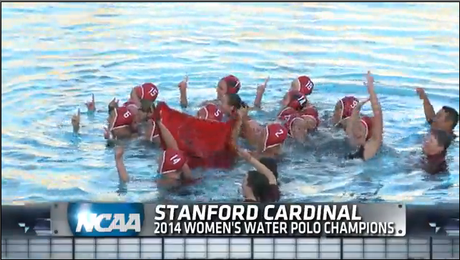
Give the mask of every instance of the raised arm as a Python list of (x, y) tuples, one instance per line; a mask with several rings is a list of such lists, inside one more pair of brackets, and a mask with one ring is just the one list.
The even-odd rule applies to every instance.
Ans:
[(161, 137), (163, 140), (165, 144), (167, 149), (172, 149), (179, 150), (178, 145), (175, 139), (167, 127), (162, 124), (160, 120), (157, 120), (157, 122), (159, 129)]
[(92, 98), (91, 101), (89, 101), (85, 103), (88, 111), (88, 113), (94, 113), (96, 111), (95, 100), (95, 96), (96, 95), (92, 94)]
[(124, 151), (123, 147), (120, 146), (115, 149), (115, 158), (116, 166), (120, 180), (124, 182), (128, 182), (129, 181), (129, 177), (126, 169), (124, 164), (123, 157)]
[(271, 170), (269, 169), (263, 164), (258, 160), (251, 156), (249, 152), (245, 150), (240, 148), (239, 150), (238, 148), (238, 154), (248, 162), (253, 165), (258, 172), (266, 176), (268, 180), (270, 185), (276, 185), (277, 181), (275, 176)]
[(362, 106), (370, 100), (368, 99), (358, 103), (353, 109), (351, 116), (348, 120), (349, 120), (349, 123), (346, 124), (346, 130), (347, 136), (351, 138), (353, 143), (354, 142), (356, 141), (352, 139), (356, 126), (357, 128), (360, 124), (359, 125), (360, 119), (360, 113)]
[(432, 105), (423, 88), (417, 88), (416, 91), (420, 98), (423, 102), (424, 111), (427, 122), (431, 123), (436, 114)]
[(256, 96), (254, 102), (254, 108), (258, 108), (259, 109), (261, 108), (261, 104), (263, 96), (264, 93), (267, 85), (270, 78), (268, 76), (267, 78), (263, 84), (259, 85), (257, 88)]
[(78, 109), (77, 114), (73, 115), (71, 119), (72, 127), (73, 125), (73, 132), (76, 134), (78, 134), (80, 127), (80, 122), (81, 114), (80, 109)]
[(375, 156), (381, 146), (383, 139), (383, 118), (381, 106), (379, 102), (376, 94), (374, 90), (374, 79), (372, 75), (368, 71), (367, 78), (367, 86), (370, 97), (370, 101), (372, 109), (374, 115), (372, 121), (373, 119), (372, 135), (370, 139), (366, 143), (364, 147), (363, 159), (367, 160)]
[(180, 82), (178, 86), (179, 87), (180, 95), (180, 104), (182, 108), (187, 108), (188, 104), (187, 93), (188, 80), (188, 76), (186, 76), (183, 81)]

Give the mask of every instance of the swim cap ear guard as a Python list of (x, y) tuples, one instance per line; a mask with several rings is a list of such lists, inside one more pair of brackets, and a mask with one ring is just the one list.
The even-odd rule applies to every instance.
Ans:
[(297, 91), (291, 91), (289, 94), (290, 98), (290, 102), (288, 106), (293, 108), (297, 110), (303, 109), (307, 105), (308, 101), (305, 95)]

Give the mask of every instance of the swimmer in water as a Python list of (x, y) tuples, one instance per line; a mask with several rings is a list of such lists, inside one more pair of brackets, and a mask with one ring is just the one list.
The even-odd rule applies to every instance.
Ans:
[[(352, 113), (350, 120), (347, 124), (346, 131), (351, 143), (359, 147), (359, 151), (357, 153), (347, 156), (351, 159), (359, 158), (365, 160), (367, 160), (375, 156), (381, 146), (383, 138), (383, 121), (382, 110), (376, 94), (374, 90), (374, 79), (370, 72), (367, 73), (367, 87), (370, 98), (357, 104)], [(360, 109), (368, 100), (370, 100), (374, 117), (369, 117), (364, 116), (360, 118)]]
[[(297, 99), (302, 107), (302, 108), (311, 106), (307, 98), (307, 96), (311, 94), (313, 90), (314, 85), (310, 78), (306, 76), (301, 76), (296, 79), (292, 81), (291, 86), (288, 92), (286, 93), (281, 101), (281, 105), (285, 108), (279, 113), (287, 113), (291, 112), (286, 108), (291, 107), (295, 110), (299, 109), (289, 105)], [(287, 120), (286, 118), (282, 120)]]
[(252, 156), (249, 152), (243, 149), (238, 149), (238, 154), (249, 163), (253, 165), (256, 170), (249, 171), (244, 178), (242, 188), (244, 198), (244, 202), (251, 202), (272, 203), (280, 201), (280, 192), (278, 182), (277, 162), (273, 159), (264, 157), (258, 160)]
[[(216, 105), (221, 106), (222, 100), (226, 94), (237, 94), (241, 87), (240, 81), (236, 76), (232, 75), (228, 75), (220, 80), (216, 88), (217, 98), (214, 100), (206, 101), (202, 102), (201, 107), (203, 107), (210, 103)], [(183, 108), (187, 108), (188, 104), (187, 96), (188, 76), (184, 81), (179, 84), (180, 96), (180, 103)], [(254, 108), (260, 108), (260, 105), (264, 91), (269, 80), (269, 76), (263, 84), (258, 86), (257, 91), (256, 97), (254, 101)]]
[(314, 88), (314, 84), (311, 79), (307, 76), (303, 75), (305, 76), (301, 76), (294, 80), (293, 80), (291, 84), (290, 91), (298, 91), (302, 93), (303, 95), (307, 96), (311, 94)]
[[(234, 119), (240, 116), (242, 123), (241, 129), (239, 131), (239, 136), (244, 139), (248, 141), (252, 146), (257, 146), (257, 136), (262, 133), (263, 128), (259, 124), (259, 123), (248, 116), (249, 106), (244, 102), (243, 102), (238, 94), (226, 94), (222, 99), (221, 109), (224, 114), (230, 118)], [(244, 111), (243, 115), (240, 111)], [(240, 113), (238, 114), (238, 110)]]
[(421, 100), (423, 100), (424, 111), (427, 122), (430, 124), (432, 129), (437, 129), (445, 131), (450, 134), (453, 134), (453, 131), (457, 125), (459, 116), (458, 112), (452, 107), (443, 106), (436, 114), (433, 107), (423, 88), (417, 88), (416, 90)]
[[(161, 174), (161, 179), (158, 180), (158, 183), (163, 186), (172, 187), (176, 187), (188, 183), (193, 182), (193, 179), (191, 171), (186, 162), (186, 157), (183, 152), (178, 149), (177, 143), (168, 129), (158, 120), (155, 123), (157, 124), (160, 133), (166, 147), (158, 159), (158, 163), (159, 167), (157, 172)], [(123, 149), (121, 146), (116, 149), (116, 153), (115, 157), (117, 169), (121, 180), (128, 183), (129, 179), (123, 160)]]
[(144, 83), (144, 84), (134, 87), (131, 92), (130, 96), (130, 100), (139, 108), (144, 112), (148, 112), (151, 108), (151, 104), (156, 100), (159, 94), (159, 90), (155, 84), (151, 83)]
[[(134, 101), (130, 100), (126, 102), (121, 106), (118, 105), (119, 101), (113, 98), (108, 107), (109, 111), (108, 126), (105, 130), (104, 138), (108, 140), (113, 139), (124, 139), (137, 137), (139, 133), (139, 127), (141, 123), (145, 122), (150, 114), (145, 112), (140, 108), (136, 105)], [(145, 110), (147, 111), (151, 111), (151, 108)]]
[(137, 108), (130, 106), (118, 106), (118, 100), (114, 99), (108, 104), (109, 115), (108, 120), (108, 127), (104, 129), (105, 131), (104, 137), (109, 140), (112, 139), (125, 139), (134, 137), (137, 130), (137, 124), (138, 122), (135, 115), (136, 115)]
[[(217, 97), (213, 100), (204, 101), (200, 106), (203, 106), (209, 103), (212, 103), (218, 105), (225, 94), (234, 94), (238, 93), (241, 87), (241, 83), (237, 77), (232, 75), (229, 75), (221, 79), (220, 79), (216, 88)], [(188, 84), (188, 76), (179, 84), (180, 96), (180, 103), (183, 108), (188, 107), (187, 90)]]
[(253, 152), (253, 156), (257, 158), (266, 157), (273, 158), (277, 158), (282, 152), (282, 145), (288, 136), (288, 131), (282, 124), (278, 123), (270, 123), (264, 126), (260, 125), (254, 120), (250, 119), (247, 114), (249, 109), (243, 102), (240, 106), (240, 116), (242, 121), (241, 132), (241, 137), (247, 140), (248, 143), (256, 148), (256, 151)]
[[(202, 106), (198, 111), (196, 116), (198, 117), (196, 118), (204, 119), (221, 122), (223, 119), (223, 114), (218, 105), (214, 103), (207, 103)], [(180, 91), (180, 103), (182, 108), (186, 108), (188, 106), (187, 93), (186, 88), (187, 90), (188, 82), (188, 76), (186, 76), (183, 81), (181, 81), (178, 85), (178, 87)]]
[(346, 131), (346, 127), (348, 120), (351, 116), (354, 108), (359, 104), (359, 100), (356, 97), (352, 96), (346, 96), (341, 99), (336, 103), (332, 120), (333, 125), (341, 128)]
[(78, 134), (80, 128), (80, 124), (81, 114), (80, 109), (78, 109), (77, 114), (73, 115), (71, 119), (71, 123), (73, 127), (73, 132), (76, 134)]
[(442, 173), (447, 171), (447, 164), (445, 158), (447, 150), (450, 145), (452, 141), (452, 136), (447, 132), (443, 130), (436, 129), (432, 129), (430, 134), (427, 137), (423, 145), (423, 152), (424, 156), (422, 159), (422, 167), (427, 173), (432, 174)]
[(219, 80), (218, 84), (216, 88), (217, 98), (218, 99), (214, 101), (221, 101), (223, 97), (227, 94), (237, 94), (239, 91), (241, 87), (241, 83), (239, 79), (235, 76), (233, 75), (229, 75)]
[(282, 103), (283, 109), (278, 113), (277, 117), (278, 119), (283, 121), (287, 121), (292, 117), (296, 115), (300, 111), (305, 108), (309, 106), (308, 101), (305, 95), (298, 91), (294, 91), (290, 90), (285, 96), (282, 101)]
[[(213, 100), (204, 101), (200, 106), (204, 106), (210, 103), (213, 104), (220, 105), (221, 97), (228, 93), (235, 94), (240, 90), (241, 84), (238, 78), (232, 75), (228, 75), (220, 80), (216, 88), (217, 98)], [(180, 93), (180, 104), (182, 108), (188, 107), (187, 91), (188, 83), (188, 76), (186, 76), (182, 82), (178, 86)]]
[(312, 106), (310, 106), (290, 116), (288, 120), (283, 124), (288, 131), (288, 135), (296, 140), (297, 142), (304, 143), (308, 134), (309, 133), (314, 131), (318, 128), (320, 121), (318, 112), (316, 108)]

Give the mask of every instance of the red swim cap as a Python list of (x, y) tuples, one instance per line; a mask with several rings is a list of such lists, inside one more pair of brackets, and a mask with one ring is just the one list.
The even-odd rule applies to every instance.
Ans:
[(305, 95), (309, 95), (312, 93), (314, 86), (314, 84), (308, 76), (301, 76), (297, 79), (298, 81), (300, 86), (300, 90), (299, 91)]
[(266, 134), (264, 142), (263, 152), (270, 148), (275, 147), (284, 143), (288, 136), (288, 131), (285, 127), (278, 123), (274, 123), (267, 125), (265, 128)]
[(291, 117), (296, 116), (298, 111), (294, 109), (291, 107), (286, 107), (277, 115), (278, 119), (288, 121)]
[(128, 126), (132, 124), (134, 120), (134, 115), (127, 107), (123, 106), (114, 109), (114, 113), (115, 117), (111, 126), (110, 125), (110, 130), (121, 128)]
[(305, 107), (308, 102), (308, 101), (305, 95), (299, 91), (289, 91), (288, 96), (289, 94), (290, 102), (287, 106), (291, 107), (296, 110), (299, 110)]
[(136, 87), (135, 86), (135, 90), (137, 95), (140, 99), (145, 99), (151, 101), (155, 101), (158, 96), (159, 92), (158, 88), (152, 83), (145, 83), (141, 85)]
[(300, 110), (299, 115), (303, 118), (310, 118), (316, 121), (316, 127), (318, 127), (320, 122), (319, 118), (319, 114), (317, 109), (313, 106), (309, 106), (311, 107), (304, 108), (301, 112)]
[(341, 118), (342, 120), (347, 118), (351, 116), (352, 114), (353, 109), (359, 104), (359, 100), (356, 97), (352, 96), (346, 96), (340, 100), (342, 107), (342, 113)]
[(180, 170), (182, 169), (186, 162), (186, 159), (184, 155), (181, 151), (173, 149), (168, 149), (163, 152), (163, 156), (162, 161), (160, 165), (160, 174), (164, 174)]
[(223, 118), (223, 114), (219, 108), (218, 107), (218, 106), (212, 103), (209, 103), (202, 107), (198, 112), (198, 114), (202, 114), (204, 118), (205, 119), (217, 121), (221, 122)]
[(130, 99), (122, 105), (124, 106), (122, 107), (125, 107), (131, 112), (135, 114), (139, 109), (139, 107)]
[(284, 127), (288, 130), (288, 135), (291, 135), (291, 130), (293, 125), (295, 121), (299, 120), (303, 120), (303, 118), (296, 115), (291, 117), (284, 123)]
[(226, 82), (227, 88), (227, 93), (230, 94), (235, 94), (239, 91), (241, 86), (240, 82), (238, 78), (232, 75), (229, 75), (221, 79), (222, 80)]

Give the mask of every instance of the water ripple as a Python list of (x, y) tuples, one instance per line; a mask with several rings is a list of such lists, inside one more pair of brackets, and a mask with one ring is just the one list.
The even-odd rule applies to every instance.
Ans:
[(2, 203), (19, 203), (27, 201), (95, 200), (102, 201), (149, 201), (169, 199), (201, 201), (233, 200), (240, 197), (241, 179), (248, 166), (242, 165), (229, 172), (214, 171), (199, 173), (207, 178), (199, 185), (185, 188), (177, 194), (168, 194), (156, 188), (154, 182), (157, 152), (139, 143), (130, 144), (126, 152), (126, 164), (135, 181), (120, 187), (113, 160), (113, 151), (105, 147), (102, 135), (107, 113), (98, 113), (93, 116), (84, 114), (80, 136), (72, 135), (69, 119), (79, 106), (84, 111), (84, 104), (94, 92), (99, 109), (114, 97), (126, 98), (134, 85), (151, 80), (161, 87), (160, 98), (177, 107), (178, 94), (175, 86), (186, 73), (190, 78), (189, 98), (193, 104), (215, 95), (214, 88), (218, 79), (229, 73), (237, 75), (243, 82), (242, 97), (251, 101), (257, 85), (269, 74), (271, 81), (265, 97), (265, 111), (253, 115), (262, 121), (271, 120), (278, 107), (279, 93), (285, 90), (291, 79), (306, 73), (314, 79), (316, 86), (312, 100), (319, 108), (324, 119), (330, 114), (337, 98), (353, 93), (364, 98), (367, 94), (362, 85), (362, 73), (370, 69), (376, 74), (377, 88), (385, 113), (385, 144), (380, 156), (370, 164), (341, 161), (346, 149), (331, 146), (344, 138), (339, 133), (335, 141), (315, 136), (307, 147), (288, 146), (287, 150), (302, 156), (296, 157), (288, 156), (280, 166), (283, 196), (286, 200), (307, 201), (407, 201), (419, 203), (458, 202), (459, 190), (458, 185), (459, 147), (457, 138), (449, 152), (450, 174), (433, 178), (426, 176), (414, 166), (426, 128), (421, 103), (414, 93), (416, 87), (425, 87), (436, 108), (447, 104), (459, 109), (459, 3), (238, 3), (4, 3), (2, 7)]

